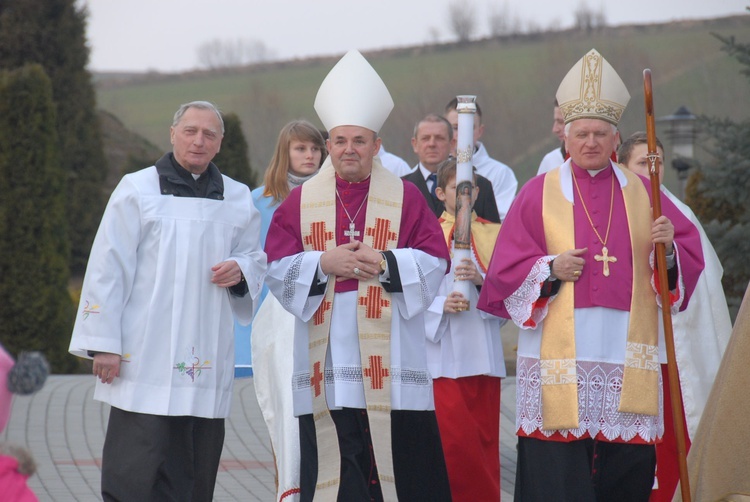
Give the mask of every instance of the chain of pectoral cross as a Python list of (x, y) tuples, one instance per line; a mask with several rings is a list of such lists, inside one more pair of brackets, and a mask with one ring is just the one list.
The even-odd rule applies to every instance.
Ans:
[(336, 194), (349, 221), (349, 226), (347, 231), (343, 231), (345, 236), (349, 237), (350, 242), (356, 237), (360, 236), (361, 233), (355, 229), (355, 220), (368, 198), (366, 195), (363, 200), (354, 216), (355, 217), (351, 217), (341, 197), (337, 187)]
[(615, 263), (618, 259), (614, 256), (609, 256), (606, 245), (609, 235), (611, 226), (613, 210), (614, 190), (614, 173), (611, 174), (611, 178), (612, 182), (610, 208), (607, 229), (603, 240), (596, 228), (584, 202), (583, 198), (574, 173), (573, 174), (573, 181), (583, 208), (592, 229), (602, 245), (602, 255), (597, 254), (593, 257), (596, 261), (603, 262), (603, 275), (606, 277), (610, 276), (609, 263)]

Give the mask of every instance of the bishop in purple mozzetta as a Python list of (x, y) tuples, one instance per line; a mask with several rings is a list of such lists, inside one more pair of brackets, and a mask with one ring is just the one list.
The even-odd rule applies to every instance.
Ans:
[[(517, 195), (502, 226), (479, 300), (479, 309), (513, 320), (520, 328), (518, 344), (516, 422), (518, 441), (516, 500), (648, 500), (654, 479), (655, 447), (664, 432), (660, 364), (666, 358), (660, 334), (659, 287), (668, 287), (672, 294), (672, 312), (686, 308), (703, 266), (699, 232), (667, 198), (662, 200), (663, 216), (652, 222), (649, 183), (609, 160), (619, 137), (617, 126), (630, 96), (618, 74), (596, 50), (591, 50), (570, 69), (556, 93), (565, 121), (565, 144), (571, 158), (558, 168), (530, 180)], [(655, 242), (666, 245), (669, 285), (659, 285), (655, 272), (653, 251)]]

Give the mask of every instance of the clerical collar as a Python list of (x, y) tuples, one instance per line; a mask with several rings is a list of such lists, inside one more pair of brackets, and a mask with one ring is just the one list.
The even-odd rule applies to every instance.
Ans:
[(180, 177), (189, 182), (192, 181), (197, 181), (201, 178), (205, 179), (208, 175), (209, 168), (206, 168), (199, 176), (189, 171), (185, 167), (181, 166), (172, 153), (170, 156), (170, 161), (176, 172)]
[(362, 180), (354, 182), (347, 181), (342, 178), (336, 173), (336, 182), (337, 186), (344, 188), (349, 187), (354, 187), (359, 185), (364, 186), (369, 186), (369, 182), (371, 178), (371, 172), (367, 177)]
[(159, 175), (160, 192), (164, 195), (170, 195), (184, 197), (192, 197), (207, 198), (215, 200), (223, 200), (224, 184), (221, 174), (214, 164), (210, 163), (205, 171), (196, 180), (191, 173), (182, 167), (174, 158), (173, 153), (169, 151), (154, 164)]
[(599, 174), (600, 173), (606, 170), (611, 166), (609, 165), (608, 165), (598, 170), (588, 170), (581, 167), (571, 160), (571, 165), (579, 170), (583, 171), (589, 174), (592, 178)]

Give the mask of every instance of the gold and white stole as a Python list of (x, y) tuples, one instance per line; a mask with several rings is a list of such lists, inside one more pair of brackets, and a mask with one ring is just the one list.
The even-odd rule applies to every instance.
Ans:
[[(390, 335), (392, 312), (391, 296), (382, 286), (377, 275), (368, 281), (359, 281), (357, 296), (357, 320), (363, 384), (378, 473), (385, 500), (397, 500), (391, 446), (391, 389), (392, 369), (390, 361)], [(340, 483), (340, 458), (337, 433), (327, 405), (325, 394), (325, 367), (334, 297), (335, 275), (330, 275), (325, 297), (308, 324), (311, 385), (318, 451), (318, 477), (315, 500), (336, 500)], [(376, 250), (383, 251), (397, 247), (403, 201), (403, 181), (384, 168), (376, 156), (373, 162), (362, 242)], [(335, 172), (329, 156), (317, 175), (302, 185), (300, 212), (301, 233), (305, 251), (326, 251), (336, 247), (335, 229), (336, 221)]]
[[(623, 381), (618, 411), (651, 415), (658, 415), (658, 377), (659, 373), (658, 350), (658, 310), (650, 282), (652, 271), (648, 260), (652, 247), (650, 236), (651, 225), (650, 202), (647, 191), (638, 177), (626, 170), (620, 170), (628, 182), (622, 189), (629, 229), (633, 261), (633, 282)], [(543, 425), (543, 430), (574, 429), (579, 428), (574, 313), (574, 282), (566, 282), (561, 285), (558, 295), (550, 305), (543, 325), (540, 360)], [(561, 169), (573, 169), (564, 165), (547, 173), (543, 189), (543, 222), (548, 255), (557, 255), (569, 249), (575, 249), (575, 234), (573, 204), (564, 195), (561, 188)]]

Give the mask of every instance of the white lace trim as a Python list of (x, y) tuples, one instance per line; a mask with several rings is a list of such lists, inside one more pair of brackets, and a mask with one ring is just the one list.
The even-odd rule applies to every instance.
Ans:
[[(542, 321), (546, 316), (549, 304), (554, 298), (553, 296), (548, 303), (542, 308), (533, 308), (535, 302), (539, 299), (541, 292), (541, 285), (551, 274), (549, 264), (555, 257), (555, 255), (547, 255), (538, 259), (532, 267), (529, 273), (519, 288), (507, 298), (504, 301), (504, 305), (514, 323), (522, 329), (532, 329)], [(530, 318), (533, 322), (535, 326), (529, 326), (525, 325)]]
[(623, 366), (618, 364), (584, 361), (577, 362), (578, 397), (579, 413), (579, 428), (563, 430), (542, 430), (541, 378), (539, 359), (519, 356), (517, 366), (516, 430), (521, 430), (527, 436), (539, 431), (548, 438), (558, 431), (565, 439), (571, 435), (577, 439), (587, 434), (594, 438), (600, 433), (608, 440), (619, 439), (629, 441), (637, 437), (651, 444), (664, 434), (663, 418), (663, 400), (661, 375), (659, 378), (659, 416), (654, 416), (630, 413), (622, 413), (618, 411), (622, 386)]

